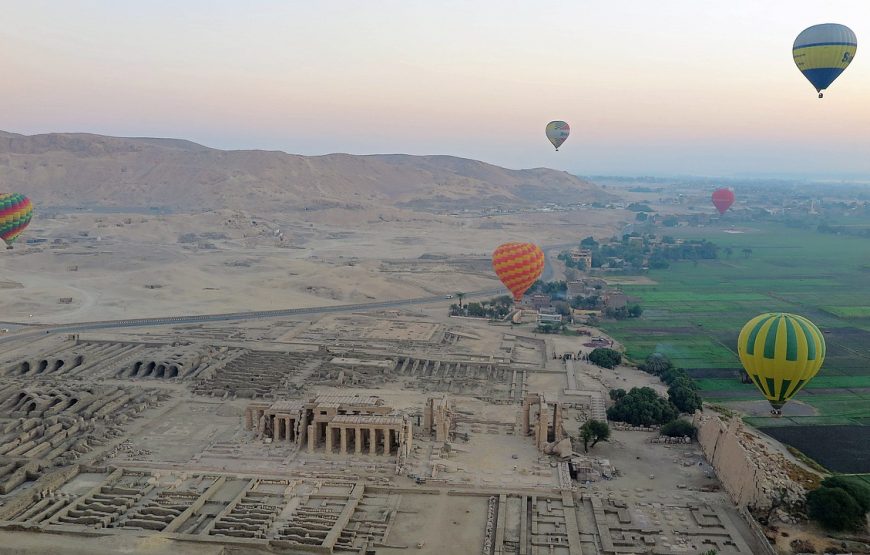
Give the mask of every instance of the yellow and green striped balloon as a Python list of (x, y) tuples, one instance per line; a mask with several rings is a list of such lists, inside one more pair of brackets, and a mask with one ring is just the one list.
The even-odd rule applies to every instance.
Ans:
[(817, 374), (824, 360), (826, 348), (822, 333), (810, 320), (798, 315), (786, 313), (766, 313), (755, 317), (744, 325), (738, 337), (738, 350), (740, 361), (753, 382), (777, 411)]

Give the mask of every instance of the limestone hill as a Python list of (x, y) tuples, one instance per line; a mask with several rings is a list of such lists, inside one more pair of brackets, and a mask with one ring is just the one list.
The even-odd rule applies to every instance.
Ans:
[(227, 208), (253, 211), (313, 209), (330, 207), (359, 208), (391, 206), (421, 210), (450, 209), (486, 204), (521, 205), (537, 202), (590, 202), (612, 198), (598, 187), (568, 173), (547, 169), (511, 170), (473, 160), (448, 156), (366, 155), (333, 154), (311, 157), (261, 150), (222, 151), (179, 139), (123, 138), (77, 133), (56, 133), (28, 136), (0, 131), (0, 190), (22, 191), (43, 207), (71, 207), (95, 205), (118, 207), (171, 207), (188, 211)]

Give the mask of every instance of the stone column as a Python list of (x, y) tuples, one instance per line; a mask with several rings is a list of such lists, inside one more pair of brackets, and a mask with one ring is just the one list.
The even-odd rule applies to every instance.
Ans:
[(309, 424), (307, 428), (308, 450), (309, 453), (313, 453), (315, 449), (315, 444), (316, 436), (314, 428), (315, 424)]
[(412, 424), (409, 419), (406, 423), (404, 433), (404, 443), (403, 441), (405, 455), (410, 455), (413, 445), (413, 431)]
[(428, 398), (424, 407), (423, 420), (423, 433), (428, 436), (432, 434), (433, 430), (433, 414), (434, 398)]
[(391, 429), (386, 427), (383, 431), (383, 441), (384, 451), (383, 456), (388, 457), (390, 454), (390, 443)]
[(251, 407), (247, 407), (245, 411), (245, 430), (251, 430), (253, 426), (253, 411)]
[(325, 428), (326, 443), (325, 448), (327, 454), (331, 454), (333, 450), (332, 440), (333, 438), (333, 429), (330, 424), (327, 424)]
[(362, 429), (357, 425), (355, 428), (355, 454), (359, 456), (362, 452)]
[(530, 401), (527, 396), (523, 401), (522, 408), (522, 431), (521, 435), (525, 436), (529, 435), (530, 421)]
[(377, 445), (377, 429), (372, 427), (373, 428), (369, 428), (370, 440), (370, 452), (369, 454), (373, 456), (376, 455)]
[(340, 451), (341, 455), (347, 455), (347, 429), (344, 425), (340, 429)]

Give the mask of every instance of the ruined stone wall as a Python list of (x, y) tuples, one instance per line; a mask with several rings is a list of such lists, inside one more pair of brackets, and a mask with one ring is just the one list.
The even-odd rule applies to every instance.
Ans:
[(774, 453), (747, 432), (739, 419), (726, 420), (719, 416), (696, 412), (692, 422), (698, 429), (698, 439), (707, 460), (713, 467), (724, 488), (738, 506), (761, 510), (768, 510), (776, 500), (781, 500), (785, 505), (800, 504), (805, 496), (805, 489), (789, 477), (784, 457), (778, 453)]
[(7, 500), (0, 509), (0, 521), (11, 520), (12, 517), (22, 512), (46, 491), (53, 491), (78, 474), (80, 470), (80, 465), (72, 465), (51, 472), (39, 478), (29, 490), (21, 493)]

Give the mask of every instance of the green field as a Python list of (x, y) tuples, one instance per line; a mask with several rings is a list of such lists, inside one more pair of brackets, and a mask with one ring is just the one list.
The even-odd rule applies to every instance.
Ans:
[[(664, 353), (695, 377), (709, 400), (724, 404), (761, 398), (753, 386), (738, 381), (740, 364), (736, 354), (736, 338), (743, 324), (758, 313), (773, 311), (795, 312), (811, 319), (824, 331), (828, 350), (822, 372), (797, 397), (816, 409), (819, 415), (784, 419), (796, 424), (825, 423), (870, 424), (870, 250), (870, 239), (838, 236), (768, 224), (747, 229), (741, 234), (730, 234), (716, 228), (667, 230), (673, 237), (707, 239), (722, 247), (731, 247), (734, 254), (699, 263), (679, 262), (664, 270), (650, 271), (649, 276), (656, 285), (621, 285), (626, 293), (639, 298), (645, 314), (639, 319), (603, 323), (601, 327), (625, 345), (629, 358), (640, 361), (655, 350)], [(753, 250), (748, 258), (741, 253), (745, 247)]]

